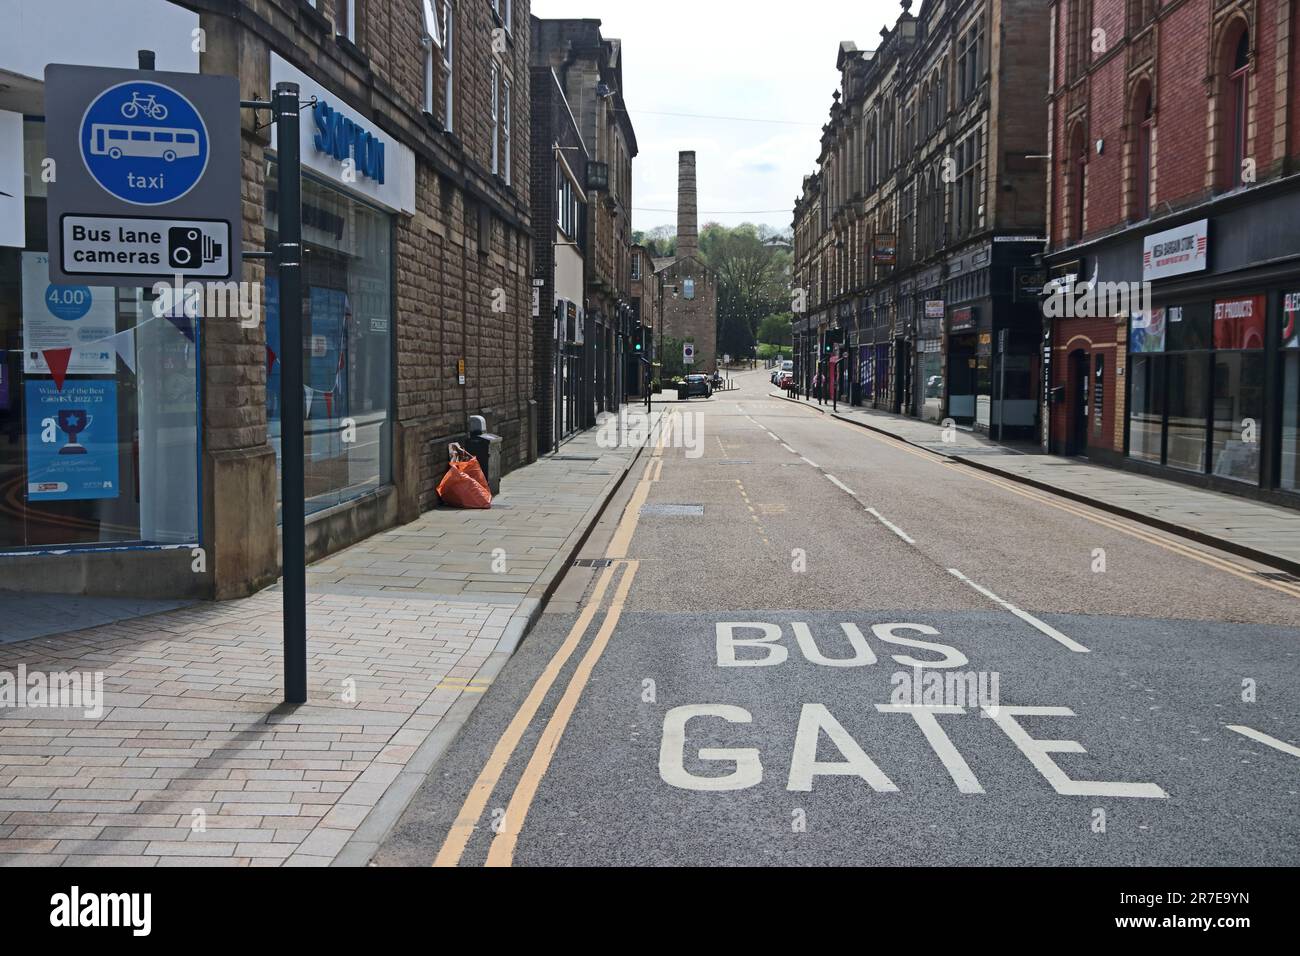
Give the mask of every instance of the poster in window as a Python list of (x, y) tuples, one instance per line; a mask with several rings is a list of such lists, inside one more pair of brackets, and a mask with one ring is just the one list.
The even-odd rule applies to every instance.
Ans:
[(68, 348), (72, 350), (66, 374), (114, 374), (116, 370), (116, 351), (110, 339), (116, 331), (115, 292), (113, 288), (70, 285), (54, 285), (49, 282), (48, 254), (43, 252), (23, 252), (22, 257), (22, 287), (24, 370), (29, 375), (49, 375), (50, 370), (42, 353), (48, 349)]
[(1134, 353), (1159, 353), (1165, 351), (1166, 338), (1165, 309), (1163, 307), (1134, 313), (1131, 320), (1130, 351)]
[(1283, 348), (1292, 349), (1300, 349), (1300, 292), (1286, 293), (1283, 298), (1282, 337)]
[(1214, 303), (1213, 334), (1214, 348), (1219, 349), (1264, 349), (1265, 331), (1265, 296), (1257, 295), (1219, 300)]
[(112, 379), (65, 381), (61, 391), (52, 380), (28, 379), (25, 384), (27, 439), (27, 497), (29, 501), (70, 501), (117, 498), (120, 492), (119, 479), (116, 382)]

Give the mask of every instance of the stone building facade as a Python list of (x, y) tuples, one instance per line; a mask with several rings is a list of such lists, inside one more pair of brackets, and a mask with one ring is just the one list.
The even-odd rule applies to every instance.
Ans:
[[(158, 38), (160, 70), (175, 46), (196, 51), (180, 70), (238, 76), (243, 99), (266, 99), (277, 82), (298, 82), (304, 101), (303, 176), (305, 359), (308, 384), (308, 554), (316, 558), (438, 505), (435, 488), (446, 467), (448, 441), (466, 437), (469, 415), (484, 415), (490, 430), (502, 434), (506, 470), (536, 457), (530, 278), (529, 7), (527, 0), (366, 0), (349, 5), (340, 0), (125, 0), (131, 22), (168, 25)], [(157, 501), (137, 508), (166, 512), (171, 496), (189, 496), (201, 522), (160, 533), (99, 518), (79, 520), (77, 540), (47, 542), (87, 546), (54, 559), (41, 553), (4, 561), (6, 586), (77, 592), (225, 598), (249, 593), (277, 577), (278, 370), (289, 349), (279, 347), (276, 271), (248, 258), (241, 277), (266, 290), (265, 320), (248, 329), (229, 321), (205, 320), (190, 369), (166, 373), (192, 376), (198, 399), (191, 426), (200, 464), (193, 479), (158, 487)], [(243, 247), (259, 251), (275, 240), (276, 151), (266, 112), (243, 111)], [(386, 146), (386, 171), (379, 179), (353, 174), (312, 142), (313, 126), (326, 110), (343, 115)], [(344, 416), (357, 423), (356, 444), (341, 443)], [(70, 54), (51, 46), (45, 61), (65, 61)], [(119, 366), (119, 391), (137, 388)], [(98, 547), (113, 532), (113, 548)]]
[(1289, 0), (1166, 0), (1057, 0), (1050, 4), (1052, 39), (1048, 117), (1051, 151), (1044, 309), (1049, 315), (1050, 392), (1044, 397), (1051, 428), (1044, 441), (1050, 450), (1294, 507), (1300, 503), (1300, 191), (1294, 179), (1300, 157), (1300, 48), (1300, 7)]
[(1048, 18), (1032, 0), (967, 0), (957, 3), (925, 2), (914, 16), (911, 0), (903, 0), (901, 14), (873, 52), (842, 42), (837, 59), (842, 81), (823, 132), (817, 172), (806, 179), (795, 207), (795, 286), (807, 308), (794, 320), (799, 379), (806, 385), (819, 370), (835, 379), (840, 399), (933, 419), (948, 418), (1006, 436), (1035, 434), (1039, 388), (1035, 362), (1041, 330), (1035, 297), (1016, 293), (1042, 247), (1045, 128), (1034, 104), (1046, 93)]
[(587, 199), (585, 206), (585, 338), (593, 351), (589, 415), (617, 410), (627, 393), (626, 354), (631, 335), (630, 275), (631, 249), (632, 162), (638, 152), (635, 132), (623, 98), (622, 41), (602, 36), (600, 20), (544, 20), (533, 18), (533, 67), (548, 67), (558, 79), (590, 159), (582, 183)]

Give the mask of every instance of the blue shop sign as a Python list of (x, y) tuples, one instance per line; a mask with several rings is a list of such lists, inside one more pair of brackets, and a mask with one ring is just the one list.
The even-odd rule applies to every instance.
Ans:
[(314, 144), (317, 151), (328, 154), (338, 161), (354, 159), (357, 173), (365, 176), (380, 184), (385, 183), (385, 142), (333, 108), (325, 100), (319, 100), (312, 109), (316, 129)]

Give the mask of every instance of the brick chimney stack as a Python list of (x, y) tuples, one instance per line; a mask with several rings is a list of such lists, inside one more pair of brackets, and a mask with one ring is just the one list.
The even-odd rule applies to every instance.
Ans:
[(696, 168), (695, 151), (681, 151), (679, 155), (679, 181), (677, 243), (676, 256), (681, 257), (698, 255), (698, 222)]

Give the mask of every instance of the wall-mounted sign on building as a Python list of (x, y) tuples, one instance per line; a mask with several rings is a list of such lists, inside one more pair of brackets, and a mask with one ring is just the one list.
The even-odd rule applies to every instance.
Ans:
[(240, 262), (241, 178), (238, 80), (233, 77), (50, 64), (45, 73), (47, 150), (56, 174), (48, 187), (49, 276), (52, 283), (138, 286), (174, 276), (219, 279), (232, 277)]
[(897, 260), (897, 235), (892, 233), (883, 233), (875, 235), (872, 256), (874, 262), (879, 265), (893, 266)]
[(925, 305), (925, 318), (930, 319), (942, 319), (945, 311), (945, 304), (943, 300), (926, 300)]
[[(339, 97), (277, 55), (271, 54), (271, 88), (282, 82), (293, 82), (299, 86), (300, 98), (305, 103), (315, 102), (300, 124), (300, 147), (302, 164), (330, 181), (332, 185), (354, 193), (390, 211), (415, 213), (415, 156), (413, 151), (343, 102)], [(277, 149), (277, 131), (273, 125), (271, 149)]]
[(950, 331), (955, 332), (969, 330), (975, 328), (977, 320), (977, 311), (975, 307), (965, 307), (953, 310), (950, 323)]
[(1145, 237), (1143, 256), (1143, 281), (1149, 281), (1204, 270), (1208, 267), (1208, 219), (1203, 219)]

